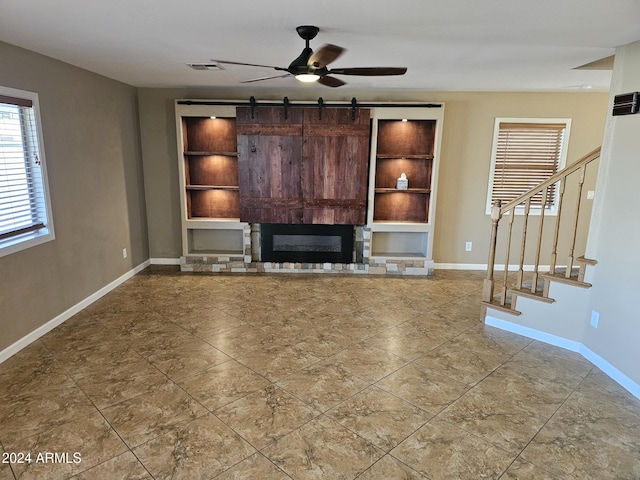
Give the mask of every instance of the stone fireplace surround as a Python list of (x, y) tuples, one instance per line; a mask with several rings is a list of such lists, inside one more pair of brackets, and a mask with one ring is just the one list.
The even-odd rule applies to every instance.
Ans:
[(180, 257), (180, 271), (187, 272), (210, 273), (305, 273), (328, 274), (390, 275), (399, 276), (432, 275), (434, 266), (433, 260), (403, 258), (377, 257), (371, 255), (371, 230), (365, 226), (354, 226), (354, 240), (353, 257), (356, 261), (349, 263), (340, 263), (324, 262), (320, 263), (300, 262), (261, 262), (260, 240), (261, 230), (261, 224), (245, 224), (243, 231), (243, 252), (236, 255), (192, 255)]

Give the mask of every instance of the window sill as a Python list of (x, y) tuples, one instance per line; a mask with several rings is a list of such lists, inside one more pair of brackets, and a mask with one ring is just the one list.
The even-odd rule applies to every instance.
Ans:
[(42, 229), (41, 231), (29, 233), (0, 241), (0, 257), (3, 257), (54, 240), (55, 238), (54, 234), (47, 229)]

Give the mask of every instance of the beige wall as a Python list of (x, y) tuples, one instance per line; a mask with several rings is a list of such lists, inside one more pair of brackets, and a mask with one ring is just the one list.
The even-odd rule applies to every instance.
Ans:
[[(609, 114), (603, 147), (602, 166), (598, 181), (598, 191), (587, 253), (599, 262), (588, 279), (593, 283), (588, 304), (588, 316), (584, 320), (584, 345), (606, 360), (636, 383), (636, 395), (640, 397), (640, 316), (637, 299), (640, 292), (640, 257), (639, 253), (640, 233), (640, 197), (638, 193), (638, 183), (640, 179), (640, 114), (613, 117)], [(617, 49), (610, 103), (616, 95), (640, 90), (640, 41)], [(601, 313), (598, 329), (590, 326), (589, 319), (591, 309)]]
[[(0, 258), (0, 351), (97, 291), (149, 258), (139, 134), (137, 91), (132, 87), (7, 44), (0, 43), (0, 85), (39, 93), (43, 132), (56, 237), (54, 241)], [(122, 259), (122, 250), (127, 247), (129, 255), (127, 259)]]
[[(572, 119), (567, 163), (571, 163), (601, 144), (606, 110), (607, 95), (591, 93), (464, 93), (445, 95), (446, 106), (439, 183), (437, 220), (434, 251), (434, 260), (439, 263), (486, 264), (490, 231), (490, 218), (485, 213), (494, 123), (495, 117), (552, 117)], [(473, 252), (464, 252), (465, 241), (473, 241)], [(530, 228), (535, 230), (537, 219), (531, 218)]]
[[(173, 102), (175, 98), (246, 99), (242, 91), (202, 89), (137, 89), (22, 49), (0, 43), (0, 85), (39, 93), (56, 236), (56, 240), (0, 259), (0, 351), (151, 257), (176, 258), (180, 255), (179, 189)], [(640, 169), (637, 159), (640, 115), (610, 118), (607, 93), (501, 93), (359, 92), (347, 90), (302, 90), (295, 96), (285, 89), (250, 92), (261, 100), (280, 100), (286, 95), (292, 100), (317, 99), (348, 101), (355, 96), (361, 101), (429, 101), (446, 103), (434, 257), (437, 263), (485, 264), (489, 221), (484, 213), (494, 117), (571, 117), (573, 121), (569, 150), (570, 162), (599, 145), (608, 117), (601, 172), (598, 183), (588, 255), (601, 261), (590, 275), (594, 286), (589, 292), (589, 308), (600, 311), (600, 327), (594, 330), (584, 318), (584, 344), (639, 384), (640, 326), (636, 305), (628, 300), (640, 291), (637, 245), (640, 233), (636, 219), (640, 206), (636, 192)], [(640, 42), (618, 50), (612, 95), (636, 90), (640, 80)], [(464, 241), (474, 241), (474, 251), (464, 252)], [(126, 246), (130, 258), (121, 258)]]
[[(436, 227), (433, 254), (435, 262), (443, 264), (486, 264), (490, 227), (490, 221), (485, 211), (494, 121), (495, 117), (567, 117), (573, 120), (568, 156), (568, 162), (574, 161), (601, 144), (608, 97), (607, 93), (448, 93), (426, 92), (365, 92), (322, 90), (315, 89), (293, 96), (291, 91), (251, 90), (257, 100), (280, 100), (286, 95), (292, 100), (314, 100), (321, 94), (324, 100), (348, 101), (354, 96), (360, 101), (432, 101), (445, 103), (444, 123), (437, 205)], [(178, 171), (173, 100), (178, 98), (241, 99), (248, 100), (246, 92), (234, 91), (159, 89), (140, 89), (139, 94), (143, 152), (147, 198), (151, 257), (176, 258), (181, 254)], [(464, 252), (465, 241), (473, 241), (473, 252)]]
[[(640, 41), (617, 49), (611, 88), (607, 106), (601, 156), (585, 256), (599, 261), (597, 265), (588, 268), (585, 280), (593, 285), (588, 289), (581, 289), (555, 282), (551, 284), (550, 297), (556, 300), (551, 304), (525, 299), (518, 299), (518, 308), (523, 314), (517, 317), (492, 310), (490, 315), (499, 321), (507, 322), (507, 330), (522, 331), (512, 325), (530, 328), (537, 332), (533, 336), (580, 352), (640, 399), (640, 317), (637, 299), (640, 289), (640, 257), (637, 252), (640, 239), (640, 198), (637, 193), (640, 176), (640, 165), (638, 154), (640, 150), (640, 115), (611, 116), (614, 95), (637, 91), (640, 84)], [(592, 310), (600, 313), (597, 329), (590, 324)]]
[[(181, 253), (178, 172), (174, 112), (174, 98), (246, 99), (247, 94), (239, 90), (187, 89), (137, 89), (22, 49), (0, 43), (0, 85), (39, 92), (57, 240), (0, 259), (0, 351), (151, 257), (176, 259)], [(570, 117), (573, 121), (568, 157), (570, 162), (601, 144), (607, 110), (607, 93), (509, 93), (355, 92), (346, 88), (333, 91), (328, 89), (300, 90), (295, 96), (288, 90), (251, 90), (259, 100), (310, 100), (322, 95), (325, 101), (349, 101), (352, 97), (369, 102), (398, 101), (422, 101), (445, 102), (445, 112), (434, 257), (437, 263), (485, 264), (490, 219), (484, 213), (494, 117)], [(625, 224), (621, 218), (633, 214), (636, 171), (628, 176), (627, 169), (638, 169), (632, 153), (637, 151), (638, 117), (616, 120), (623, 138), (609, 156), (607, 182), (597, 188), (609, 192), (598, 204), (603, 212), (594, 214), (599, 225), (591, 256), (607, 260), (608, 267), (598, 267), (601, 282), (594, 286), (591, 304), (602, 312), (603, 329), (586, 332), (587, 345), (606, 358), (611, 358), (637, 382), (637, 358), (627, 361), (634, 348), (631, 332), (639, 331), (633, 307), (620, 301), (620, 292), (629, 297), (640, 287), (629, 269), (619, 268), (625, 262), (636, 270), (633, 237), (638, 238), (637, 224)], [(627, 77), (618, 86), (620, 90), (634, 90)], [(473, 252), (464, 252), (465, 241), (475, 242)], [(637, 60), (637, 45), (625, 52)], [(125, 246), (129, 252), (128, 260), (121, 257)], [(629, 189), (618, 189), (618, 181)]]

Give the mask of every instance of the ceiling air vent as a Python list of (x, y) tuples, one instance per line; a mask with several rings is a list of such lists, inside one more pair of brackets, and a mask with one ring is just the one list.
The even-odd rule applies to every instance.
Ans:
[(216, 63), (188, 63), (187, 65), (189, 66), (195, 70), (202, 70), (200, 71), (207, 70), (224, 70), (221, 66)]

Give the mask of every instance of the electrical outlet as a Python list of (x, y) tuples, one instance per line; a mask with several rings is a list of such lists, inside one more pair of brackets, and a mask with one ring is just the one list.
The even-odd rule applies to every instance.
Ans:
[(465, 251), (469, 252), (472, 251), (472, 242), (469, 241), (465, 243)]
[(593, 190), (589, 190), (588, 192), (587, 190), (587, 196), (586, 198), (590, 200), (594, 199), (595, 195), (595, 192)]
[(123, 248), (122, 251), (122, 256), (125, 260), (128, 257), (127, 248)]
[(592, 327), (596, 328), (598, 327), (599, 319), (599, 312), (592, 310), (591, 314), (591, 318), (590, 323)]

